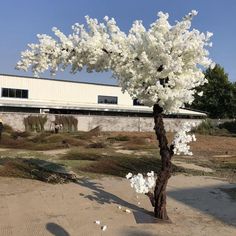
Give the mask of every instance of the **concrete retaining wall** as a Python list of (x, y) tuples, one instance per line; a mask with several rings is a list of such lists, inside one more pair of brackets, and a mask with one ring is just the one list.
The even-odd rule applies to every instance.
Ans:
[[(86, 115), (73, 115), (78, 121), (78, 131), (87, 131), (99, 126), (101, 127), (102, 131), (138, 131), (142, 132), (147, 131), (153, 131), (154, 123), (153, 118), (145, 117), (135, 117), (113, 116)], [(55, 119), (55, 114), (48, 114), (26, 113), (14, 113), (0, 112), (0, 116), (3, 121), (3, 124), (9, 124), (13, 129), (21, 131), (25, 131), (25, 128), (23, 120), (30, 115), (37, 116), (42, 116), (47, 115), (47, 121), (45, 125), (45, 130), (49, 130), (53, 128), (53, 122)], [(164, 121), (165, 127), (167, 131), (171, 130), (180, 122), (188, 121), (188, 122), (200, 124), (203, 121), (200, 119), (183, 119), (165, 118)]]

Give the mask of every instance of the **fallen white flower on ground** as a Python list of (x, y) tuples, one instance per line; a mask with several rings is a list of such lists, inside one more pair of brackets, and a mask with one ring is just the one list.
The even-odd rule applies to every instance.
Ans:
[(107, 229), (107, 226), (105, 225), (101, 227), (101, 230), (104, 231)]
[(130, 213), (132, 212), (128, 209), (126, 209), (125, 211), (126, 213)]

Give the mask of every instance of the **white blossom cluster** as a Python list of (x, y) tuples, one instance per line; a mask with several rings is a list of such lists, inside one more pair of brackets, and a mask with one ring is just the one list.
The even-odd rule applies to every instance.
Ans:
[(193, 16), (198, 14), (194, 10), (181, 20), (172, 25), (168, 21), (169, 15), (162, 12), (158, 12), (158, 19), (150, 25), (149, 30), (143, 26), (142, 21), (135, 21), (128, 33), (122, 32), (117, 25), (113, 18), (104, 17), (104, 22), (100, 23), (95, 19), (86, 16), (87, 25), (75, 24), (72, 28), (73, 32), (67, 36), (56, 28), (52, 29), (56, 37), (54, 38), (44, 34), (38, 36), (39, 44), (29, 44), (29, 49), (21, 53), (21, 59), (17, 65), (18, 69), (26, 70), (31, 69), (36, 76), (48, 69), (53, 74), (70, 66), (73, 74), (85, 67), (89, 73), (93, 71), (99, 72), (110, 70), (113, 72), (113, 76), (117, 79), (123, 91), (127, 91), (133, 98), (137, 98), (145, 105), (152, 106), (157, 103), (162, 107), (166, 113), (171, 113), (176, 112), (187, 103), (191, 103), (194, 98), (195, 88), (205, 83), (206, 81), (202, 72), (201, 68), (213, 65), (212, 61), (208, 57), (208, 52), (205, 47), (212, 46), (210, 38), (213, 34), (208, 32), (204, 34), (195, 29), (190, 29)]
[(128, 173), (126, 176), (127, 179), (129, 179), (132, 189), (133, 187), (137, 193), (143, 193), (143, 194), (147, 193), (152, 190), (155, 185), (156, 179), (156, 175), (155, 177), (154, 171), (152, 171), (147, 173), (146, 177), (139, 173), (136, 175), (131, 174), (133, 173)]
[(176, 155), (180, 155), (182, 153), (185, 155), (192, 155), (194, 154), (190, 151), (190, 147), (188, 144), (189, 142), (196, 141), (196, 138), (194, 134), (189, 133), (194, 126), (194, 124), (192, 123), (187, 122), (183, 122), (178, 126), (178, 130), (174, 137), (172, 144), (174, 145), (174, 150), (173, 150)]

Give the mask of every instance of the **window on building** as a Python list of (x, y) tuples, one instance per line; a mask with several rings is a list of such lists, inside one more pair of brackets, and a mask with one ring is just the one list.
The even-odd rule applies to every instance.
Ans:
[(8, 89), (9, 98), (10, 97), (14, 97), (12, 98), (16, 97), (16, 90), (14, 89)]
[(1, 95), (3, 97), (18, 98), (28, 98), (28, 90), (19, 89), (7, 88), (2, 88)]
[(143, 106), (145, 104), (140, 103), (138, 99), (134, 99), (133, 101), (133, 105), (136, 106)]
[(28, 98), (28, 90), (21, 90), (22, 94), (22, 98)]
[(99, 95), (98, 98), (98, 103), (103, 104), (118, 104), (118, 97), (112, 96), (105, 96)]
[(2, 88), (2, 97), (8, 97), (8, 91), (9, 93), (8, 89), (6, 89)]

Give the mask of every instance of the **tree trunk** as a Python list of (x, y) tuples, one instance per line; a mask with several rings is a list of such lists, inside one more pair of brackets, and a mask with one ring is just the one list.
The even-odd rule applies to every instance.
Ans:
[(154, 128), (157, 138), (159, 142), (160, 153), (162, 166), (161, 167), (161, 171), (156, 181), (156, 184), (154, 192), (154, 211), (155, 217), (164, 220), (169, 220), (166, 209), (166, 188), (168, 181), (168, 180), (171, 176), (172, 168), (171, 158), (173, 155), (173, 148), (172, 144), (169, 148), (163, 121), (163, 117), (162, 115), (163, 109), (157, 104), (155, 104), (153, 108), (154, 121), (155, 125)]

